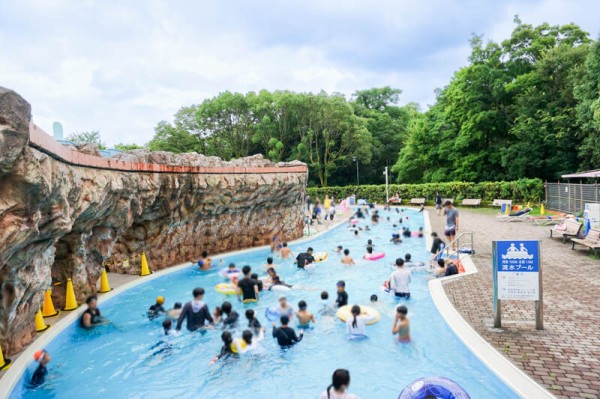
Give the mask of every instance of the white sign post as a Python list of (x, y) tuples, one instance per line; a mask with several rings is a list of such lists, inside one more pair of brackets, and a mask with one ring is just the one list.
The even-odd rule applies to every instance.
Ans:
[(494, 314), (494, 327), (501, 328), (501, 300), (535, 301), (536, 329), (543, 330), (543, 305), (541, 251), (541, 242), (530, 240), (512, 240), (508, 241), (493, 241), (493, 250)]

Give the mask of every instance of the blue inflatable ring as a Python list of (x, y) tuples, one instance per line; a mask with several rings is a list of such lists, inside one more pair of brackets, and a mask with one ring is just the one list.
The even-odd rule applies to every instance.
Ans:
[(268, 321), (273, 322), (277, 322), (281, 319), (281, 315), (277, 307), (273, 306), (269, 307), (265, 310), (265, 316)]
[(470, 399), (469, 394), (459, 385), (455, 382), (445, 377), (425, 377), (414, 381), (405, 388), (397, 399), (423, 399), (429, 396), (432, 396), (438, 399)]

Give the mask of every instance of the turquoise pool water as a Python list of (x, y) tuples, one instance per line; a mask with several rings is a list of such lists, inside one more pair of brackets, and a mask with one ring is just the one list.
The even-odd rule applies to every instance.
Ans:
[[(343, 225), (307, 243), (290, 246), (295, 253), (311, 245), (317, 251), (329, 251), (329, 258), (312, 272), (300, 271), (290, 262), (277, 261), (279, 275), (288, 283), (318, 288), (318, 291), (289, 291), (286, 295), (295, 308), (301, 298), (308, 302), (309, 310), (318, 310), (321, 289), (328, 291), (331, 299), (335, 299), (335, 282), (345, 280), (351, 304), (368, 304), (370, 295), (377, 294), (382, 302), (382, 321), (367, 328), (369, 339), (362, 341), (346, 340), (344, 323), (332, 317), (318, 317), (315, 327), (307, 331), (304, 340), (290, 350), (281, 351), (270, 336), (271, 328), (264, 316), (265, 308), (276, 303), (280, 292), (264, 292), (258, 305), (241, 305), (235, 298), (216, 293), (213, 286), (224, 280), (215, 272), (201, 272), (192, 266), (133, 288), (100, 305), (102, 312), (113, 324), (85, 332), (76, 325), (70, 326), (47, 346), (52, 358), (46, 383), (37, 389), (26, 389), (22, 381), (13, 392), (11, 398), (124, 398), (293, 398), (315, 398), (329, 385), (332, 372), (337, 368), (349, 368), (352, 379), (350, 391), (362, 398), (396, 398), (407, 384), (423, 376), (445, 376), (459, 383), (474, 398), (517, 398), (515, 394), (494, 375), (467, 349), (447, 326), (431, 300), (425, 273), (413, 273), (410, 301), (401, 301), (408, 307), (413, 341), (409, 344), (398, 344), (391, 333), (396, 300), (380, 290), (380, 285), (392, 271), (390, 265), (395, 258), (410, 252), (415, 260), (426, 260), (428, 254), (423, 238), (408, 238), (398, 247), (389, 242), (400, 214), (382, 212), (381, 224), (355, 238)], [(157, 295), (166, 296), (166, 307), (190, 300), (193, 287), (205, 287), (205, 299), (211, 310), (228, 298), (241, 316), (247, 307), (255, 308), (262, 324), (270, 328), (257, 353), (208, 364), (221, 348), (220, 330), (190, 333), (184, 327), (180, 336), (170, 338), (171, 349), (166, 350), (162, 338), (161, 319), (150, 322), (144, 314)], [(224, 263), (248, 264), (261, 272), (269, 251), (260, 249), (244, 254), (224, 257)], [(339, 244), (350, 249), (358, 264), (352, 267), (342, 266), (332, 250)], [(372, 239), (379, 250), (386, 252), (386, 258), (372, 262), (361, 260), (368, 239)], [(423, 225), (423, 216), (407, 209), (404, 222), (414, 230)], [(242, 319), (238, 336), (247, 323)]]

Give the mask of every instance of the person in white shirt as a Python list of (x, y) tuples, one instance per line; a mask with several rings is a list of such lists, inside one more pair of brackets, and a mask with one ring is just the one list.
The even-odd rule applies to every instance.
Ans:
[(356, 305), (352, 305), (351, 311), (352, 317), (346, 322), (347, 330), (347, 334), (352, 335), (366, 336), (366, 324), (370, 322), (376, 317), (367, 315), (361, 315), (361, 311), (360, 306)]
[(409, 285), (411, 281), (411, 272), (404, 268), (404, 260), (401, 258), (397, 258), (396, 261), (397, 270), (392, 273), (390, 277), (390, 291), (394, 293), (396, 297), (410, 299), (410, 294)]
[(356, 395), (348, 393), (347, 390), (350, 383), (350, 375), (348, 370), (344, 369), (338, 369), (333, 373), (332, 380), (332, 384), (328, 386), (327, 390), (320, 395), (319, 399), (359, 399)]

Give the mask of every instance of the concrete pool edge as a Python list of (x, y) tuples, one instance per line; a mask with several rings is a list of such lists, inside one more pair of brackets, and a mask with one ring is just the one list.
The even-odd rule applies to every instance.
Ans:
[(522, 398), (552, 399), (556, 397), (548, 391), (510, 361), (499, 352), (481, 336), (471, 326), (462, 316), (450, 301), (443, 287), (443, 282), (461, 278), (479, 272), (470, 256), (466, 256), (462, 258), (465, 273), (458, 275), (432, 280), (429, 283), (429, 288), (432, 299), (436, 307), (446, 322), (456, 335), (479, 360), (518, 395)]
[[(23, 351), (18, 356), (0, 378), (0, 399), (4, 399), (9, 398), (23, 374), (33, 361), (33, 356), (36, 351), (43, 349), (64, 330), (79, 319), (86, 308), (83, 304), (59, 321), (38, 337)], [(142, 277), (124, 284), (107, 293), (98, 295), (98, 303), (99, 305), (128, 290), (142, 284), (155, 279), (181, 270), (192, 266), (191, 262), (187, 262), (157, 271), (148, 276)], [(306, 236), (289, 242), (295, 245), (315, 239), (329, 232), (347, 222), (345, 215), (343, 215), (338, 222), (331, 225), (326, 229), (310, 236)], [(214, 259), (219, 259), (229, 256), (233, 256), (255, 251), (268, 249), (271, 248), (267, 245), (222, 253), (215, 256)]]

